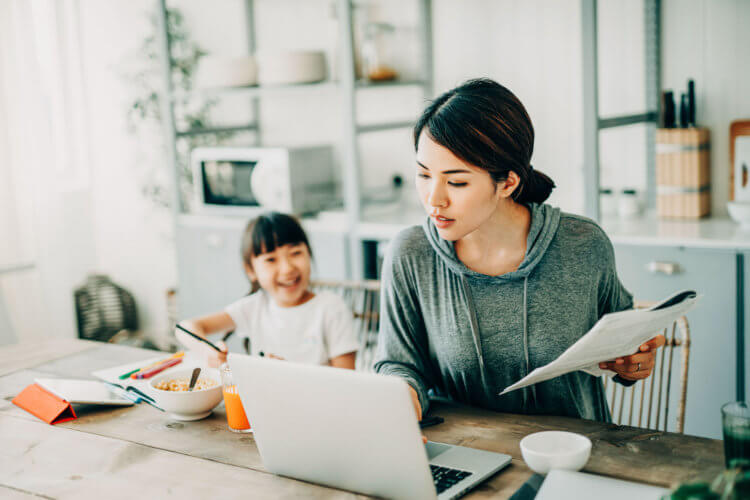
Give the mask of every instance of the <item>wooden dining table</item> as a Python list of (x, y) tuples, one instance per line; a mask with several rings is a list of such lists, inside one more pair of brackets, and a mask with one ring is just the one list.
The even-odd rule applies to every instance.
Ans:
[[(0, 347), (0, 498), (20, 499), (157, 498), (360, 498), (364, 496), (273, 474), (265, 469), (252, 435), (229, 432), (223, 403), (206, 419), (183, 423), (143, 403), (126, 407), (76, 406), (77, 418), (51, 426), (11, 403), (12, 398), (38, 377), (91, 378), (92, 371), (154, 357), (155, 351), (103, 343), (68, 339), (51, 340)], [(430, 412), (444, 418), (444, 423), (423, 430), (429, 440), (504, 453), (513, 456), (512, 463), (469, 493), (465, 498), (510, 498), (532, 474), (522, 459), (519, 442), (527, 434), (547, 430), (566, 430), (589, 436), (593, 450), (583, 472), (666, 487), (687, 481), (710, 480), (723, 469), (723, 441), (565, 417), (508, 414), (443, 403), (435, 405)], [(299, 425), (306, 425), (303, 414), (299, 416)]]

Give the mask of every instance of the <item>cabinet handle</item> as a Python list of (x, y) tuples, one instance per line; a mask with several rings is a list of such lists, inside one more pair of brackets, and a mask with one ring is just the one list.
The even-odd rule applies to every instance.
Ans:
[(674, 275), (682, 272), (682, 267), (677, 263), (671, 262), (667, 262), (651, 261), (647, 266), (648, 271), (655, 274)]

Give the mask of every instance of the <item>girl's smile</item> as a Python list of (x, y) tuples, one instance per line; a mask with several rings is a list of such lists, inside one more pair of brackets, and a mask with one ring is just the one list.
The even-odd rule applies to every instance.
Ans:
[(278, 305), (282, 307), (291, 307), (300, 305), (314, 296), (308, 289), (311, 271), (311, 259), (308, 247), (304, 242), (297, 244), (288, 244), (276, 247), (273, 251), (261, 253), (251, 258), (251, 265), (246, 269), (251, 280), (256, 280), (260, 286), (270, 294)]

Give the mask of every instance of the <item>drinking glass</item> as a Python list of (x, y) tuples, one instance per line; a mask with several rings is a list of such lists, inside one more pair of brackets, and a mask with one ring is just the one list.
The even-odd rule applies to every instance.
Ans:
[(725, 457), (725, 464), (727, 468), (750, 468), (750, 409), (747, 402), (741, 401), (737, 402), (730, 402), (721, 407)]
[(251, 428), (243, 408), (236, 385), (233, 381), (231, 369), (227, 363), (223, 363), (220, 368), (220, 372), (222, 381), (222, 389), (229, 429), (234, 432), (245, 433), (252, 432)]

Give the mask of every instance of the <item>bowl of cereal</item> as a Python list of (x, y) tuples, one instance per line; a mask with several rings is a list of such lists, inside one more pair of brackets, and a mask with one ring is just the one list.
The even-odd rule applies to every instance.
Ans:
[(188, 421), (197, 420), (207, 417), (222, 400), (222, 387), (217, 369), (204, 368), (201, 372), (193, 390), (188, 392), (189, 381), (192, 373), (192, 369), (174, 370), (152, 379), (149, 383), (150, 392), (154, 395), (157, 404), (177, 420)]

